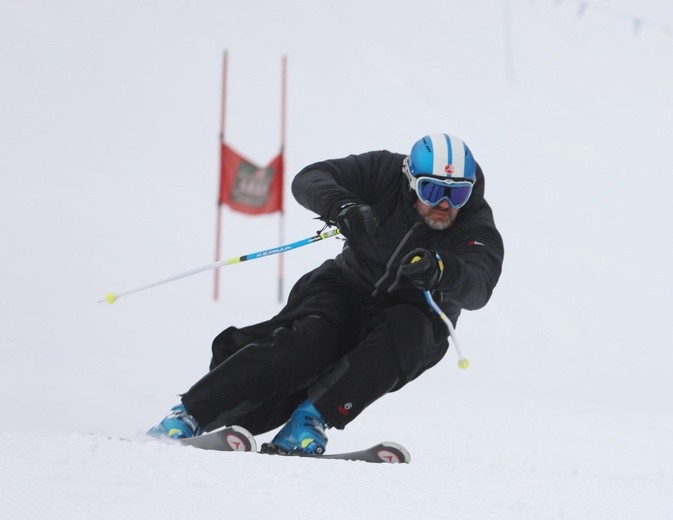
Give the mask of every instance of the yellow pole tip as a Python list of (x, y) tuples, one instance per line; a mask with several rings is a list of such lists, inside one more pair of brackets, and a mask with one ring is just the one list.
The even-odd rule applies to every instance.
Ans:
[(112, 292), (108, 292), (105, 296), (105, 301), (109, 304), (113, 304), (118, 298), (116, 294)]
[(464, 358), (458, 361), (458, 367), (464, 370), (468, 368), (470, 364), (469, 360), (466, 358)]

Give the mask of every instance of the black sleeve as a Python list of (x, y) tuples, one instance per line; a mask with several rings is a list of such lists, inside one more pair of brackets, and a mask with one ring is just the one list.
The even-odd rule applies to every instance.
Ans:
[(501, 274), (504, 254), (504, 248), (501, 236), (495, 226), (490, 209), (484, 200), (484, 206), (469, 217), (464, 225), (457, 229), (450, 248), (438, 251), (445, 265), (443, 276), (436, 287), (434, 296), (441, 302), (457, 304), (462, 308), (469, 310), (475, 310), (483, 307), (488, 302)]
[(349, 202), (370, 204), (377, 200), (385, 183), (391, 183), (388, 173), (388, 167), (396, 154), (384, 151), (372, 152), (319, 162), (310, 165), (301, 170), (294, 178), (292, 184), (292, 193), (299, 204), (317, 214), (326, 221), (334, 221), (340, 207)]

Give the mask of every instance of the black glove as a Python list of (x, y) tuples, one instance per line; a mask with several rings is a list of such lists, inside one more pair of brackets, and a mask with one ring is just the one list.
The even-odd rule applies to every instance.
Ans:
[(413, 285), (421, 289), (426, 290), (432, 289), (441, 278), (443, 273), (443, 261), (437, 252), (419, 248), (412, 251), (404, 257), (398, 270), (398, 275), (407, 279)]
[(349, 203), (342, 206), (336, 216), (335, 223), (345, 237), (350, 238), (357, 236), (373, 235), (376, 231), (378, 227), (378, 220), (373, 210), (368, 204)]

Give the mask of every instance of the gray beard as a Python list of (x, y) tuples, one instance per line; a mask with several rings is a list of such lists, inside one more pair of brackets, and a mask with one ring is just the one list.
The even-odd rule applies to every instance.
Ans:
[(422, 218), (426, 225), (432, 229), (440, 231), (447, 229), (451, 226), (453, 222), (451, 220), (447, 221), (442, 221), (435, 219), (430, 216), (423, 216)]

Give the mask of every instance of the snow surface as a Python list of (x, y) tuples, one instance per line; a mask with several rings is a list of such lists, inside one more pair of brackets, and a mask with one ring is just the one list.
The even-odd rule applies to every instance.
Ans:
[[(670, 338), (673, 257), (669, 219), (673, 180), (669, 168), (673, 120), (673, 7), (669, 1), (476, 0), (232, 2), (0, 0), (0, 290), (0, 518), (242, 518), (673, 519), (673, 351)], [(382, 148), (403, 152), (427, 132), (448, 131), (466, 139), (486, 173), (487, 193), (506, 244), (505, 272), (489, 306), (463, 315), (457, 330), (471, 369), (458, 371), (454, 352), (417, 382), (375, 404), (346, 430), (330, 432), (330, 452), (355, 449), (383, 440), (399, 441), (413, 453), (410, 466), (385, 466), (205, 452), (143, 440), (142, 435), (208, 367), (210, 340), (228, 324), (246, 325), (276, 313), (277, 257), (224, 268), (221, 301), (212, 302), (212, 274), (203, 274), (125, 298), (112, 306), (96, 303), (108, 291), (124, 291), (213, 261), (222, 51), (230, 50), (226, 140), (260, 164), (275, 156), (280, 136), (280, 57), (288, 55), (288, 174), (315, 160)], [(278, 216), (251, 218), (224, 211), (224, 258), (278, 245)], [(342, 242), (332, 239), (285, 255), (286, 288), (304, 272), (338, 251)], [(284, 241), (298, 240), (315, 233), (314, 216), (293, 202), (288, 189)]]

